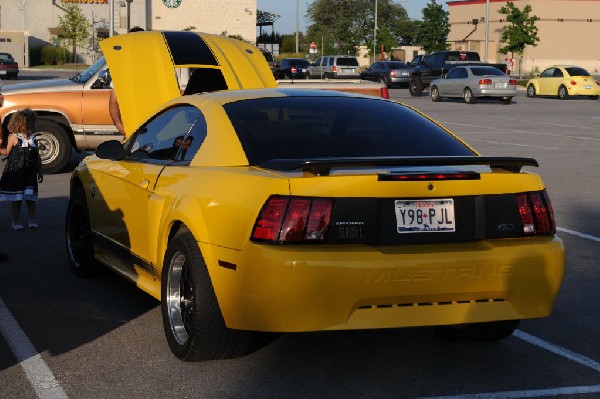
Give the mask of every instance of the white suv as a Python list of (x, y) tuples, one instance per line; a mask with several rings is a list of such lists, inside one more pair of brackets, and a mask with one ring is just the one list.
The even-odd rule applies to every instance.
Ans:
[(357, 58), (353, 56), (335, 55), (321, 57), (307, 68), (307, 74), (308, 78), (317, 79), (321, 78), (328, 79), (342, 78), (355, 79), (360, 79), (360, 66)]

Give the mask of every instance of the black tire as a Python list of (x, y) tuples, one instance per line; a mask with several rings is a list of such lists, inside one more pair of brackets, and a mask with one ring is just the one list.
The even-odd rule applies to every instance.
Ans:
[(163, 265), (161, 291), (161, 309), (165, 334), (170, 348), (174, 355), (182, 360), (189, 361), (212, 360), (238, 357), (247, 354), (251, 350), (254, 332), (229, 329), (225, 325), (208, 271), (196, 241), (190, 231), (183, 231), (174, 236), (168, 244)]
[(42, 161), (42, 168), (44, 172), (50, 174), (59, 172), (63, 170), (69, 162), (71, 157), (72, 147), (69, 137), (65, 129), (59, 124), (46, 119), (38, 119), (36, 132), (39, 150)]
[(414, 96), (418, 97), (422, 95), (423, 91), (423, 86), (421, 81), (419, 77), (418, 76), (414, 76), (410, 78), (409, 87), (409, 91), (412, 97), (413, 96)]
[(526, 96), (532, 98), (536, 96), (536, 90), (534, 85), (532, 84), (531, 84), (527, 87)]
[(472, 342), (488, 342), (501, 340), (510, 337), (519, 324), (519, 320), (508, 320), (504, 321), (500, 321), (449, 326), (441, 326), (435, 328), (436, 334), (446, 341), (463, 343)]
[(566, 100), (569, 98), (569, 94), (567, 89), (566, 86), (562, 85), (560, 86), (559, 86), (557, 94), (558, 98), (562, 100)]
[(474, 95), (473, 94), (471, 89), (467, 87), (467, 88), (464, 89), (463, 94), (464, 99), (467, 104), (474, 104), (476, 101), (476, 99)]
[(87, 205), (84, 192), (82, 188), (76, 188), (70, 195), (66, 216), (65, 231), (67, 253), (72, 271), (78, 276), (83, 277), (92, 277), (97, 276), (102, 269), (95, 257), (92, 242), (92, 236)]
[(442, 100), (442, 98), (439, 93), (439, 88), (438, 90), (437, 86), (432, 86), (430, 89), (430, 97), (433, 102), (441, 102)]

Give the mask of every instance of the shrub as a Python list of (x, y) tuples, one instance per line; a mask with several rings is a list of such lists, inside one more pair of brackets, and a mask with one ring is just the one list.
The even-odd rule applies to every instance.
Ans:
[(64, 48), (51, 45), (47, 45), (42, 48), (41, 59), (41, 63), (45, 65), (64, 65), (67, 61), (69, 57), (69, 52)]

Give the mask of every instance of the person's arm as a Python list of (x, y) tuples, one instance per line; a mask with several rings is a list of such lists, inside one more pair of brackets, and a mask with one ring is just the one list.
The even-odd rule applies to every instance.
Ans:
[(18, 142), (16, 135), (12, 134), (8, 136), (6, 148), (0, 148), (0, 155), (8, 155), (13, 147), (14, 147)]
[(115, 126), (122, 135), (125, 136), (125, 131), (121, 117), (120, 110), (116, 95), (114, 89), (110, 92), (109, 103), (109, 112)]

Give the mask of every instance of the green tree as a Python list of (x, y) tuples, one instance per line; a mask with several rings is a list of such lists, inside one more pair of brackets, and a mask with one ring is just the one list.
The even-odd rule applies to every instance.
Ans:
[[(312, 23), (307, 27), (307, 40), (315, 41), (322, 53), (356, 54), (360, 45), (365, 45), (372, 52), (375, 27), (375, 0), (315, 0), (308, 5), (307, 16)], [(403, 6), (397, 4), (392, 0), (377, 0), (377, 34), (375, 46), (378, 52), (382, 44), (388, 49), (398, 45), (404, 37), (408, 37), (403, 30), (404, 23), (409, 20), (407, 13)]]
[[(296, 32), (291, 34), (282, 34), (281, 37), (280, 49), (280, 53), (295, 53), (296, 49)], [(302, 32), (299, 32), (298, 39), (299, 49), (300, 53), (308, 53), (310, 43)]]
[(77, 59), (76, 54), (77, 46), (86, 46), (90, 33), (91, 24), (82, 13), (82, 12), (78, 4), (73, 3), (69, 3), (64, 6), (65, 13), (63, 16), (59, 16), (59, 25), (58, 23), (59, 32), (58, 37), (61, 42), (65, 42), (72, 47), (72, 62), (76, 62)]
[[(499, 13), (506, 15), (506, 21), (511, 24), (504, 26), (501, 34), (500, 43), (506, 44), (498, 50), (504, 54), (510, 53), (513, 59), (516, 52), (521, 58), (526, 47), (530, 45), (535, 47), (539, 41), (538, 33), (538, 29), (535, 24), (540, 18), (535, 15), (529, 15), (532, 10), (531, 6), (527, 5), (521, 10), (515, 6), (513, 2), (509, 1), (506, 5), (500, 8)], [(519, 61), (519, 76), (521, 73)]]
[(423, 20), (419, 27), (416, 41), (418, 45), (422, 46), (426, 53), (445, 50), (449, 48), (447, 41), (447, 39), (450, 29), (448, 12), (444, 10), (442, 4), (437, 4), (436, 0), (430, 0), (426, 7), (422, 10)]

